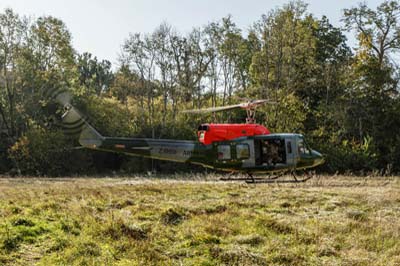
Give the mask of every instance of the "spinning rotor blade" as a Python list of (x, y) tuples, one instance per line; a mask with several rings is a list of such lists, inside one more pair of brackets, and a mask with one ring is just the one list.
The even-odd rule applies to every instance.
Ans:
[(54, 88), (46, 91), (44, 96), (48, 97), (47, 98), (56, 102), (64, 108), (64, 112), (61, 118), (61, 127), (65, 134), (70, 136), (79, 135), (87, 125), (87, 121), (88, 119), (72, 106), (71, 102), (73, 97), (71, 93), (68, 89), (60, 88)]
[(69, 105), (70, 105), (72, 97), (70, 93), (68, 91), (64, 91), (60, 93), (55, 97), (56, 101), (60, 103), (60, 104), (64, 106)]
[(215, 107), (209, 108), (201, 109), (185, 110), (181, 112), (184, 113), (191, 113), (196, 114), (205, 113), (214, 112), (218, 112), (226, 110), (230, 110), (238, 108), (242, 107), (241, 106), (241, 104), (235, 104), (237, 105), (232, 105), (219, 107)]
[(258, 100), (252, 100), (248, 102), (246, 107), (241, 107), (247, 109), (258, 106), (259, 105), (267, 103), (270, 104), (276, 104), (276, 102), (265, 99), (262, 99)]
[(54, 100), (58, 103), (63, 106), (70, 105), (72, 99), (72, 95), (71, 94), (67, 89), (59, 88), (55, 88), (47, 90), (44, 92), (44, 96), (49, 100)]
[(265, 103), (276, 104), (276, 102), (274, 102), (264, 99), (260, 99), (262, 100), (252, 100), (248, 102), (239, 104), (226, 106), (209, 108), (188, 110), (182, 111), (182, 113), (190, 113), (197, 114), (204, 113), (217, 112), (239, 108), (250, 110), (255, 109), (257, 106)]

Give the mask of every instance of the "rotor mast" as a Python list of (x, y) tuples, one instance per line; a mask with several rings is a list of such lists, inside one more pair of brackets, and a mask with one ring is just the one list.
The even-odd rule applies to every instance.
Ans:
[(240, 106), (241, 108), (246, 110), (247, 117), (246, 118), (246, 124), (255, 124), (256, 122), (256, 110), (258, 106), (263, 104), (266, 103), (274, 103), (267, 100), (250, 100), (249, 102), (245, 103), (244, 103)]
[(256, 114), (256, 108), (253, 109), (249, 108), (247, 109), (246, 110), (247, 115), (246, 120), (246, 124), (255, 124), (256, 122), (255, 116)]

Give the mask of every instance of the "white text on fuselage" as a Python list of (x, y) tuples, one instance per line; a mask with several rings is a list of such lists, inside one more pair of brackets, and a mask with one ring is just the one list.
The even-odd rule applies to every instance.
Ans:
[(177, 150), (176, 149), (168, 148), (160, 148), (159, 151), (160, 154), (177, 154)]

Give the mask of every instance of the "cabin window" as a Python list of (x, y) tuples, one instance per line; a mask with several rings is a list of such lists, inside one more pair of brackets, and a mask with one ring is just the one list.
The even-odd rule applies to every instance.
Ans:
[(218, 160), (227, 160), (231, 159), (231, 149), (230, 145), (219, 145), (217, 150), (218, 152)]
[(250, 157), (250, 153), (249, 146), (248, 144), (238, 144), (236, 147), (237, 160), (238, 159), (248, 159)]
[(290, 154), (292, 153), (292, 148), (291, 141), (288, 141), (287, 144), (287, 153)]

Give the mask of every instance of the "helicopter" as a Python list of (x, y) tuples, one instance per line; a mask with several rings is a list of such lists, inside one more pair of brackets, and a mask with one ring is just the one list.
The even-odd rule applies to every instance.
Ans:
[[(183, 111), (187, 113), (212, 113), (236, 109), (242, 109), (246, 111), (246, 123), (240, 124), (223, 124), (213, 123), (201, 124), (197, 131), (198, 141), (165, 139), (114, 137), (102, 136), (71, 103), (72, 96), (66, 91), (55, 91), (51, 97), (63, 106), (65, 112), (62, 116), (64, 130), (79, 130), (79, 144), (85, 148), (95, 150), (118, 153), (155, 159), (200, 165), (204, 167), (231, 173), (240, 173), (248, 175), (244, 178), (222, 178), (222, 180), (242, 180), (253, 183), (284, 182), (304, 182), (310, 178), (296, 179), (295, 171), (313, 168), (324, 163), (324, 157), (317, 151), (310, 148), (303, 135), (294, 133), (271, 133), (264, 125), (256, 124), (255, 117), (257, 107), (270, 101), (266, 100), (251, 100), (240, 104), (211, 108)], [(292, 173), (294, 180), (275, 180), (287, 172)], [(252, 174), (267, 174), (276, 176), (265, 178), (255, 178)]]

